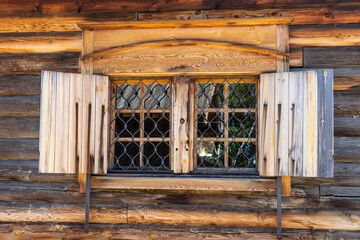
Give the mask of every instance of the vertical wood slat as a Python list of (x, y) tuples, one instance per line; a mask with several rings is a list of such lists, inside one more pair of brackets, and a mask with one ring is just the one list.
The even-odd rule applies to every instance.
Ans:
[(173, 127), (172, 131), (173, 145), (173, 169), (174, 173), (188, 173), (190, 170), (189, 136), (190, 113), (188, 107), (190, 103), (189, 98), (191, 88), (190, 87), (190, 78), (186, 76), (176, 76), (174, 80), (173, 88), (172, 95), (173, 93), (172, 100), (173, 101), (172, 108), (172, 115)]
[(317, 176), (317, 73), (314, 71), (310, 71), (306, 73), (308, 78), (304, 81), (304, 109), (303, 113), (304, 123), (304, 137), (303, 141), (304, 145), (303, 151), (304, 155), (303, 160), (303, 176)]
[(289, 111), (289, 175), (294, 176), (302, 176), (303, 168), (302, 169), (303, 163), (302, 161), (303, 157), (303, 108), (303, 97), (304, 79), (308, 76), (300, 72), (290, 72), (290, 79), (295, 81), (289, 81), (289, 103), (288, 107)]
[(48, 171), (52, 172), (52, 170), (49, 163), (52, 162), (50, 152), (51, 129), (52, 119), (51, 120), (52, 108), (52, 80), (50, 72), (46, 71), (42, 72), (41, 91), (42, 91), (41, 98), (41, 106), (40, 113), (41, 117), (39, 150), (40, 150), (39, 161), (39, 172), (44, 173)]
[(288, 123), (288, 108), (289, 78), (288, 73), (277, 73), (275, 77), (275, 105), (274, 107), (275, 113), (275, 172), (276, 175), (287, 176), (289, 173), (287, 157), (288, 159), (288, 136), (289, 132)]
[[(225, 80), (224, 87), (224, 94), (225, 104), (224, 109), (227, 110), (229, 106), (229, 83), (226, 81)], [(224, 141), (224, 167), (228, 167), (229, 165), (228, 147), (229, 145), (228, 140)], [(229, 113), (226, 111), (223, 114), (224, 114), (224, 137), (227, 138), (228, 138), (228, 127)]]
[(330, 69), (323, 70), (317, 70), (318, 88), (318, 142), (318, 177), (333, 177), (334, 167), (333, 154), (332, 149), (334, 149), (333, 145), (334, 145), (333, 139), (334, 133), (334, 120), (333, 93), (333, 85), (334, 71)]
[[(109, 87), (109, 91), (111, 91), (110, 119), (111, 122), (110, 139), (114, 139), (115, 137), (115, 121), (117, 112), (116, 111), (116, 97), (117, 93), (116, 86), (115, 84), (111, 83)], [(115, 142), (114, 144), (111, 140), (109, 159), (109, 166), (107, 167), (111, 168), (114, 166), (115, 162)]]
[[(145, 110), (145, 85), (142, 81), (140, 84), (140, 94), (141, 104), (140, 108), (144, 108)], [(140, 141), (140, 145), (139, 166), (142, 167), (144, 166), (144, 141)], [(140, 116), (140, 138), (143, 138), (145, 129), (144, 131), (145, 125), (144, 127), (145, 121), (144, 123), (145, 118), (144, 117), (145, 113), (141, 111)]]
[(274, 115), (275, 111), (274, 110), (275, 78), (275, 74), (264, 74), (260, 76), (260, 84), (259, 117), (259, 145), (259, 171), (260, 175), (269, 176), (275, 176), (275, 135), (274, 122), (275, 124)]

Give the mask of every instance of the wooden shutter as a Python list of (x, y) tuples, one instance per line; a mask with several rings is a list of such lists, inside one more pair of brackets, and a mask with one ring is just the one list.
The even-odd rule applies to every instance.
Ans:
[(39, 165), (39, 173), (87, 173), (91, 163), (92, 173), (99, 174), (106, 173), (107, 169), (108, 147), (108, 125), (109, 121), (108, 114), (109, 90), (108, 77), (91, 75), (42, 71), (41, 89), (40, 137), (39, 148), (40, 152)]
[(258, 169), (261, 176), (292, 176), (315, 177), (333, 177), (333, 171), (333, 70), (327, 69), (323, 70), (318, 70), (289, 72), (266, 74), (261, 74), (259, 89), (260, 94), (258, 107), (259, 111), (258, 118), (259, 123), (258, 140), (259, 157), (258, 162)]

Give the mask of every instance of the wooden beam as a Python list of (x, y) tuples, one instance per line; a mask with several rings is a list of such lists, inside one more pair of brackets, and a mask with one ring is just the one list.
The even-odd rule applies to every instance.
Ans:
[(360, 137), (360, 116), (338, 116), (334, 118), (334, 136), (339, 137)]
[(39, 138), (39, 126), (40, 122), (39, 118), (0, 118), (0, 138)]
[(142, 189), (153, 190), (159, 189), (164, 190), (182, 190), (205, 191), (239, 191), (237, 192), (246, 191), (254, 191), (258, 192), (265, 191), (275, 191), (276, 187), (275, 179), (249, 179), (245, 178), (241, 179), (213, 178), (186, 178), (178, 177), (180, 178), (148, 177), (139, 177), (135, 178), (127, 177), (111, 177), (93, 176), (91, 180), (91, 187), (97, 189), (117, 189), (140, 190)]
[(334, 81), (334, 91), (356, 92), (360, 92), (360, 68), (335, 68), (334, 71), (335, 78)]
[(334, 158), (336, 162), (359, 162), (360, 158), (360, 150), (359, 146), (360, 142), (360, 138), (347, 138), (343, 137), (345, 138), (334, 138)]
[(346, 46), (344, 47), (304, 47), (304, 68), (360, 68), (360, 46)]
[(268, 8), (262, 9), (242, 9), (222, 10), (218, 9), (214, 10), (202, 10), (162, 12), (151, 12), (139, 13), (138, 18), (139, 21), (157, 20), (177, 20), (200, 19), (214, 19), (237, 18), (260, 17), (279, 16), (287, 16), (295, 18), (291, 24), (292, 25), (322, 24), (355, 23), (359, 23), (360, 19), (360, 5), (328, 6), (314, 6), (304, 7)]
[(38, 143), (38, 139), (0, 139), (0, 159), (14, 159), (27, 160), (38, 159), (39, 157)]
[(40, 96), (41, 90), (41, 80), (40, 76), (30, 75), (4, 75), (0, 76), (0, 96)]
[(335, 92), (334, 95), (334, 115), (337, 116), (349, 116), (360, 115), (360, 101), (354, 101), (354, 99), (359, 99), (360, 95), (359, 93), (343, 93)]
[(15, 97), (11, 97), (5, 96), (7, 97), (0, 97), (0, 117), (39, 117), (40, 115), (40, 97), (34, 97), (30, 96), (18, 97), (20, 96)]
[(67, 72), (79, 72), (79, 53), (54, 53), (50, 54), (0, 54), (0, 74), (4, 74), (8, 75), (13, 74), (40, 74), (42, 70), (64, 71)]
[[(269, 0), (260, 2), (256, 0), (241, 1), (231, 0), (225, 0), (220, 2), (213, 0), (208, 1), (196, 0), (172, 0), (164, 2), (160, 2), (136, 0), (125, 0), (121, 1), (121, 4), (110, 0), (105, 1), (101, 0), (88, 1), (84, 1), (80, 3), (69, 0), (67, 1), (62, 1), (55, 0), (51, 1), (42, 1), (41, 12), (44, 14), (63, 14), (86, 13), (113, 12), (146, 11), (146, 12), (153, 11), (172, 11), (198, 9), (226, 9), (249, 8), (280, 7), (308, 6), (319, 5), (325, 6), (330, 5), (348, 4), (352, 3), (357, 4), (358, 2), (354, 0), (340, 0), (340, 4), (338, 0), (328, 0), (324, 1), (318, 0), (299, 0), (295, 1), (281, 0)], [(6, 12), (5, 9), (2, 11)]]

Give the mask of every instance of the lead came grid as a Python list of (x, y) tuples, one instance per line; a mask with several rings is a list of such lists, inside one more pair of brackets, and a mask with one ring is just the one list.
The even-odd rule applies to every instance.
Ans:
[(114, 171), (139, 172), (170, 172), (169, 160), (170, 152), (170, 131), (171, 87), (170, 89), (171, 80), (167, 79), (149, 79), (147, 80), (113, 80), (112, 84), (110, 133), (111, 137), (110, 154), (110, 162)]
[(223, 79), (197, 79), (195, 86), (195, 109), (196, 113), (195, 126), (195, 145), (194, 149), (195, 165), (195, 171), (210, 170), (219, 170), (228, 171), (235, 170), (238, 172), (242, 169), (253, 170), (256, 166), (256, 83), (257, 79), (227, 78)]

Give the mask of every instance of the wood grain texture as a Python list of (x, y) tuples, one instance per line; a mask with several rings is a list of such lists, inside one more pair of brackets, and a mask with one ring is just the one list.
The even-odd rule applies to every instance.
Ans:
[(40, 76), (30, 75), (4, 75), (0, 76), (0, 96), (40, 96), (41, 90), (41, 80)]
[(354, 99), (359, 99), (360, 94), (356, 93), (343, 93), (335, 92), (334, 95), (334, 115), (337, 116), (351, 116), (360, 115), (360, 102), (358, 101), (354, 101)]
[(27, 53), (54, 53), (77, 52), (81, 52), (81, 46), (82, 42), (81, 37), (81, 32), (51, 32), (49, 33), (18, 33), (0, 34), (0, 54), (14, 54), (18, 53), (22, 54)]
[(228, 179), (184, 178), (166, 178), (156, 177), (149, 178), (109, 177), (93, 176), (91, 180), (91, 185), (95, 190), (96, 188), (103, 189), (107, 188), (116, 189), (146, 189), (151, 190), (155, 189), (172, 190), (183, 190), (206, 191), (275, 191), (276, 185), (275, 181), (272, 179)]
[[(63, 14), (78, 13), (101, 12), (147, 11), (170, 11), (181, 10), (204, 9), (225, 9), (248, 8), (280, 7), (302, 6), (318, 4), (326, 5), (329, 4), (333, 4), (337, 5), (340, 1), (332, 0), (321, 1), (301, 0), (289, 2), (285, 0), (277, 1), (269, 1), (259, 2), (255, 0), (250, 0), (246, 2), (241, 2), (232, 0), (228, 0), (220, 2), (214, 1), (202, 1), (198, 0), (184, 1), (185, 0), (177, 1), (158, 2), (150, 1), (143, 1), (139, 0), (133, 1), (121, 1), (121, 4), (115, 1), (110, 0), (106, 1), (83, 1), (80, 3), (69, 0), (65, 1), (52, 0), (43, 2), (41, 10), (42, 14)], [(345, 0), (340, 3), (354, 3), (354, 0)]]
[(39, 118), (0, 118), (0, 138), (39, 138), (39, 126), (40, 122)]
[(357, 5), (342, 6), (319, 6), (279, 8), (248, 9), (239, 9), (223, 10), (219, 9), (209, 10), (175, 11), (171, 12), (139, 12), (138, 19), (142, 21), (153, 20), (173, 20), (202, 19), (212, 19), (235, 18), (263, 17), (276, 16), (290, 16), (294, 18), (290, 25), (317, 24), (353, 23), (358, 23), (360, 19), (360, 7)]
[(11, 97), (5, 96), (7, 97), (0, 97), (0, 117), (39, 117), (40, 115), (40, 98), (38, 97), (34, 97), (30, 96), (22, 97), (19, 96), (15, 97)]
[(320, 46), (360, 46), (360, 24), (335, 24), (333, 25), (309, 25), (291, 26), (289, 36), (290, 38), (289, 43), (291, 47), (297, 47)]
[(360, 92), (360, 69), (358, 68), (336, 68), (338, 69), (334, 69), (334, 73), (335, 77), (334, 82), (334, 91), (355, 92)]
[(360, 117), (358, 116), (338, 116), (334, 118), (334, 135), (337, 137), (360, 137)]
[(78, 72), (79, 70), (79, 53), (55, 53), (51, 54), (0, 54), (0, 74), (40, 74), (42, 70), (53, 70), (57, 71)]
[[(5, 202), (0, 204), (0, 217), (1, 221), (29, 221), (52, 222), (84, 222), (84, 216), (85, 214), (83, 204), (48, 204), (44, 203), (32, 204), (23, 203), (11, 204)], [(126, 208), (122, 206), (108, 206), (104, 205), (96, 206), (93, 205), (90, 211), (90, 222), (95, 223), (126, 223)]]
[(340, 162), (359, 162), (360, 160), (360, 150), (358, 147), (360, 143), (360, 138), (347, 138), (343, 137), (345, 138), (335, 138), (334, 145), (334, 157), (335, 161)]
[(360, 68), (360, 47), (356, 46), (348, 46), (346, 47), (304, 47), (304, 68)]
[(38, 139), (0, 139), (0, 148), (1, 150), (0, 155), (0, 159), (16, 159), (27, 160), (38, 159), (39, 157), (38, 143), (39, 143)]
[(334, 176), (339, 177), (347, 177), (345, 176), (352, 177), (358, 177), (360, 173), (360, 162), (336, 162), (334, 168)]

